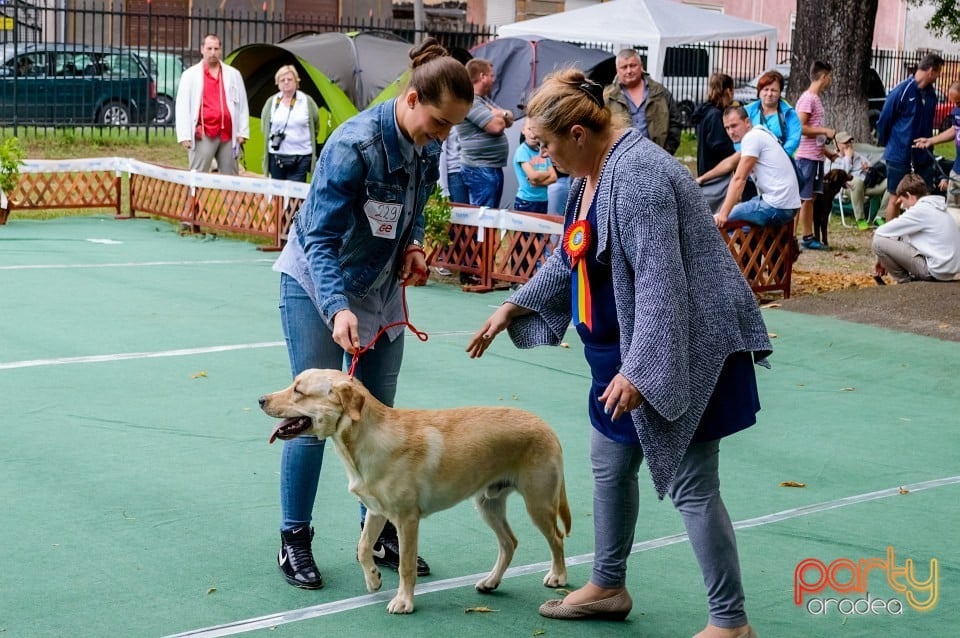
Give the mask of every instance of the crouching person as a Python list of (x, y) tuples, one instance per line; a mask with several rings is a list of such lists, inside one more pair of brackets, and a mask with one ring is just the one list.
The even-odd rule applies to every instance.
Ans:
[(905, 283), (916, 280), (927, 281), (947, 281), (955, 279), (960, 272), (960, 232), (955, 221), (947, 210), (944, 198), (930, 195), (923, 178), (913, 172), (903, 177), (895, 191), (906, 212), (875, 230), (872, 247), (877, 259), (875, 269), (878, 276), (888, 274), (898, 283)]

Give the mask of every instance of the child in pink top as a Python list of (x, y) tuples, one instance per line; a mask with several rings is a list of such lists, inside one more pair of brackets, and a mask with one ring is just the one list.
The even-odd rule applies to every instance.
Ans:
[(826, 156), (835, 158), (836, 154), (826, 148), (827, 141), (833, 139), (836, 134), (835, 130), (824, 126), (825, 112), (820, 95), (830, 86), (832, 79), (832, 66), (828, 63), (816, 60), (811, 66), (810, 72), (811, 84), (799, 99), (795, 107), (802, 124), (802, 137), (795, 155), (798, 168), (803, 178), (800, 187), (801, 206), (799, 216), (802, 233), (801, 245), (808, 249), (819, 249), (823, 247), (813, 236), (813, 199), (816, 193), (822, 193), (823, 163)]

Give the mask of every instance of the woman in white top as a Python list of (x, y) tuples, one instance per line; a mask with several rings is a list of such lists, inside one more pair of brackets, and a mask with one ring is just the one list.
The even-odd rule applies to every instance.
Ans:
[(298, 89), (300, 80), (299, 74), (293, 65), (284, 65), (275, 73), (275, 81), (280, 91), (266, 102), (261, 113), (261, 127), (266, 145), (263, 167), (264, 173), (275, 179), (306, 182), (308, 173), (312, 172), (316, 155), (316, 137), (319, 124), (319, 109), (311, 97)]

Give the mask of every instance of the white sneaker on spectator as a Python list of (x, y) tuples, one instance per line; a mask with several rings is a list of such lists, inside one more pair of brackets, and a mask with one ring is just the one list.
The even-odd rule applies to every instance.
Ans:
[(437, 274), (443, 276), (451, 276), (453, 272), (446, 268), (442, 267), (438, 267), (435, 269)]

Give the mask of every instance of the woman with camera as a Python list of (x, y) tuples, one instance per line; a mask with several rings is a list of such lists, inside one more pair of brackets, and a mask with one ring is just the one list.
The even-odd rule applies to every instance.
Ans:
[(267, 141), (263, 164), (264, 173), (275, 179), (306, 182), (308, 173), (313, 171), (316, 154), (316, 140), (319, 123), (319, 109), (312, 98), (298, 89), (300, 80), (297, 70), (293, 65), (284, 65), (275, 73), (275, 81), (280, 91), (266, 102), (261, 113), (261, 128)]

